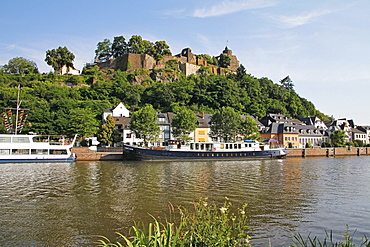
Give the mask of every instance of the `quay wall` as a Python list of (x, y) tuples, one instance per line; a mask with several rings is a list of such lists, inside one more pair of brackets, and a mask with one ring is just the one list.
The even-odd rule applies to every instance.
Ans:
[[(296, 149), (298, 148), (290, 149), (286, 149), (289, 153), (286, 157), (322, 157), (345, 156), (355, 156), (370, 155), (370, 147), (355, 147), (333, 148), (326, 148), (317, 147), (313, 148)], [(102, 161), (123, 160), (123, 153), (119, 151), (111, 152), (108, 151), (102, 152), (91, 150), (86, 147), (76, 147), (72, 148), (72, 152), (76, 154), (76, 161)]]
[(102, 152), (91, 150), (87, 147), (76, 147), (72, 148), (72, 150), (73, 154), (74, 152), (76, 156), (76, 161), (108, 161), (119, 160), (123, 160), (123, 150), (120, 152)]
[(368, 147), (337, 147), (327, 148), (315, 147), (315, 148), (293, 149), (286, 149), (289, 153), (287, 157), (318, 157), (343, 156), (354, 156), (369, 155), (370, 153), (370, 148)]

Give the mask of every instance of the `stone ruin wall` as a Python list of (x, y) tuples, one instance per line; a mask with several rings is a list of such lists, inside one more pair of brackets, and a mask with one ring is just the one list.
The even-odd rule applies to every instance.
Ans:
[[(96, 64), (102, 69), (112, 69), (125, 71), (132, 72), (139, 69), (144, 69), (148, 70), (157, 69), (164, 69), (166, 63), (170, 60), (175, 59), (179, 61), (179, 69), (185, 73), (186, 75), (199, 73), (199, 68), (202, 66), (208, 66), (212, 74), (226, 75), (225, 69), (214, 65), (208, 64), (208, 62), (202, 58), (198, 58), (197, 56), (192, 53), (190, 48), (184, 48), (180, 54), (173, 56), (164, 56), (160, 61), (156, 61), (153, 57), (147, 54), (132, 54), (134, 53), (125, 54), (121, 57), (113, 59), (109, 61)], [(230, 66), (226, 69), (234, 73), (239, 66), (239, 62), (234, 54), (233, 56), (231, 51), (226, 47), (222, 54), (226, 55), (230, 57)]]

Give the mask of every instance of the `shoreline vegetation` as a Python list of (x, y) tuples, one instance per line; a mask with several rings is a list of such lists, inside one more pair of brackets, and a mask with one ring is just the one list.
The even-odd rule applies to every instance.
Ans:
[[(193, 203), (193, 206), (190, 210), (183, 207), (178, 207), (178, 213), (172, 204), (169, 204), (171, 218), (162, 223), (152, 215), (153, 221), (147, 225), (141, 224), (136, 224), (131, 227), (131, 231), (126, 235), (117, 232), (118, 240), (113, 241), (101, 235), (96, 245), (100, 247), (121, 247), (125, 246), (134, 247), (171, 247), (224, 246), (244, 246), (248, 247), (253, 246), (253, 241), (248, 234), (247, 218), (246, 211), (247, 204), (237, 209), (232, 209), (232, 204), (227, 197), (221, 207), (220, 207), (204, 198), (200, 198), (199, 201)], [(323, 247), (329, 246), (334, 247), (339, 247), (370, 246), (370, 240), (367, 236), (362, 236), (360, 244), (356, 246), (354, 237), (355, 231), (351, 234), (348, 225), (343, 235), (343, 240), (339, 241), (333, 238), (333, 231), (325, 232), (325, 237), (320, 240), (317, 236), (313, 237), (309, 235), (305, 238), (299, 233), (292, 236), (292, 243), (288, 246), (297, 247), (314, 247), (318, 246)], [(176, 219), (175, 215), (179, 215), (179, 219)], [(273, 242), (268, 245), (273, 247)]]

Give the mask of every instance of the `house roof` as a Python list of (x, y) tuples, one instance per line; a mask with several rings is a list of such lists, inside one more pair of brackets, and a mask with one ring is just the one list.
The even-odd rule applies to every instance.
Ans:
[(209, 128), (210, 126), (210, 122), (213, 115), (214, 114), (201, 113), (197, 113), (196, 115), (198, 123), (198, 127), (201, 128)]

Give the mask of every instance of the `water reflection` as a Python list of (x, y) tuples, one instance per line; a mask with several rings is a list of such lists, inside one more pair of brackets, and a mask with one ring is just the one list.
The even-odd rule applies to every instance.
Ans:
[(0, 164), (0, 246), (91, 246), (96, 239), (95, 235), (103, 235), (111, 238), (115, 237), (115, 232), (126, 232), (134, 221), (146, 222), (151, 221), (151, 216), (164, 218), (168, 216), (168, 203), (187, 207), (202, 196), (221, 204), (226, 195), (236, 208), (248, 203), (249, 233), (252, 237), (254, 246), (265, 246), (271, 242), (273, 246), (286, 246), (293, 233), (298, 232), (324, 236), (325, 230), (344, 231), (347, 223), (361, 234), (366, 234), (367, 220), (370, 215), (369, 165), (370, 157), (352, 157), (350, 158), (289, 159), (283, 160), (183, 162), (88, 162), (41, 164)]

